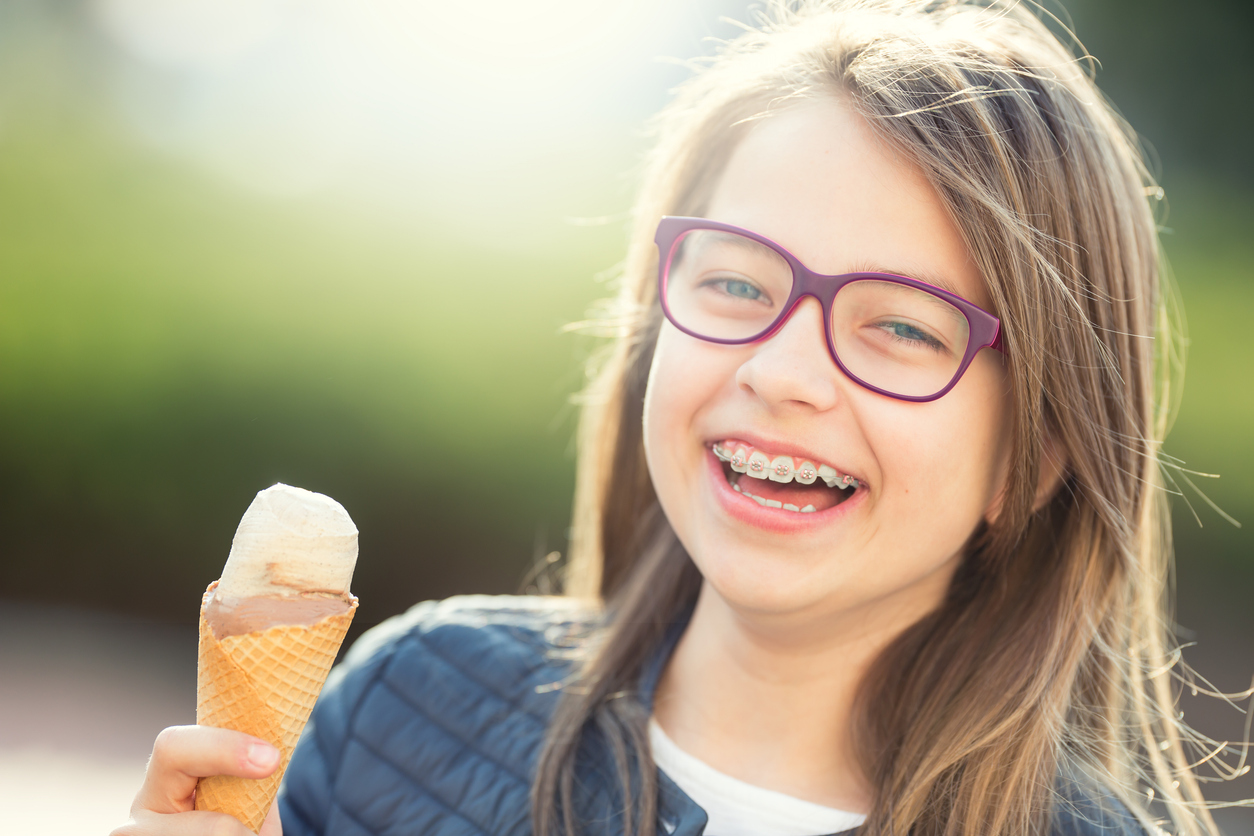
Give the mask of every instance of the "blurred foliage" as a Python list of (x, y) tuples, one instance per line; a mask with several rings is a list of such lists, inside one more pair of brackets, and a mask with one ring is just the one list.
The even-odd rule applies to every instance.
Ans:
[(279, 480), (327, 492), (345, 504), (364, 533), (356, 589), (364, 601), (363, 626), (424, 597), (464, 590), (513, 591), (537, 552), (564, 547), (572, 478), (569, 395), (581, 384), (576, 344), (560, 332), (601, 291), (591, 278), (620, 257), (622, 228), (564, 226), (556, 216), (545, 237), (527, 242), (486, 229), (450, 229), (439, 221), (394, 223), (348, 207), (262, 201), (225, 188), (190, 166), (143, 149), (39, 60), (5, 67), (8, 85), (0, 143), (0, 562), (0, 595), (82, 603), (185, 620), (204, 585), (219, 573), (236, 522), (255, 491)]
[(1098, 83), (1142, 136), (1150, 141), (1153, 155), (1161, 160), (1163, 180), (1170, 190), (1187, 177), (1205, 174), (1247, 193), (1254, 187), (1254, 161), (1249, 152), (1250, 138), (1254, 133), (1254, 109), (1246, 93), (1254, 79), (1254, 4), (1241, 0), (1066, 0), (1064, 12), (1055, 0), (1039, 0), (1043, 6), (1068, 21), (1090, 55), (1098, 59)]
[[(1190, 182), (1176, 190), (1162, 239), (1176, 276), (1186, 315), (1188, 352), (1180, 410), (1166, 451), (1181, 460), (1197, 491), (1185, 484), (1173, 505), (1181, 624), (1197, 630), (1196, 638), (1225, 641), (1239, 661), (1230, 671), (1213, 671), (1231, 691), (1247, 688), (1251, 664), (1248, 638), (1254, 631), (1254, 464), (1254, 345), (1244, 336), (1254, 306), (1254, 201), (1248, 193)], [(1222, 518), (1198, 495), (1199, 490), (1240, 524), (1240, 529)], [(1189, 475), (1189, 469), (1211, 476)]]
[[(623, 224), (586, 227), (529, 219), (531, 239), (441, 218), (435, 206), (421, 220), (317, 200), (268, 201), (238, 192), (191, 164), (141, 146), (118, 120), (91, 69), (91, 44), (72, 38), (75, 15), (65, 11), (68, 34), (28, 42), (0, 35), (0, 596), (73, 602), (186, 621), (205, 584), (219, 573), (235, 524), (255, 491), (279, 480), (326, 492), (344, 503), (362, 530), (362, 560), (354, 586), (364, 602), (359, 628), (376, 622), (421, 598), (466, 591), (514, 591), (535, 557), (564, 548), (573, 475), (571, 394), (581, 385), (580, 361), (590, 346), (559, 331), (606, 290), (593, 279), (622, 257)], [(1098, 78), (1161, 151), (1171, 210), (1165, 241), (1185, 301), (1191, 342), (1186, 396), (1168, 450), (1196, 470), (1223, 473), (1222, 480), (1197, 479), (1200, 487), (1248, 528), (1235, 530), (1195, 496), (1190, 499), (1204, 528), (1176, 501), (1184, 622), (1207, 625), (1211, 607), (1246, 610), (1254, 572), (1248, 526), (1254, 526), (1254, 347), (1245, 332), (1254, 301), (1249, 109), (1231, 104), (1237, 78), (1250, 79), (1249, 22), (1246, 5), (1210, 3), (1205, 14), (1171, 3), (1089, 2), (1074, 7), (1079, 33), (1105, 63)], [(616, 151), (589, 192), (609, 192), (632, 160)], [(1172, 37), (1202, 26), (1206, 37)]]

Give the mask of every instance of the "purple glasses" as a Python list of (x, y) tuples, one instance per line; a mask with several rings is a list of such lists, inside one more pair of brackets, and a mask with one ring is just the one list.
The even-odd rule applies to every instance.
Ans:
[(746, 344), (769, 337), (782, 326), (804, 295), (818, 300), (825, 316), (828, 348), (837, 366), (854, 381), (877, 393), (906, 401), (923, 402), (939, 399), (955, 385), (981, 348), (1002, 350), (999, 319), (957, 295), (915, 279), (883, 273), (855, 273), (831, 276), (815, 273), (773, 241), (739, 227), (699, 218), (663, 217), (654, 238), (659, 248), (659, 297), (665, 315), (676, 328), (691, 336), (717, 344)]

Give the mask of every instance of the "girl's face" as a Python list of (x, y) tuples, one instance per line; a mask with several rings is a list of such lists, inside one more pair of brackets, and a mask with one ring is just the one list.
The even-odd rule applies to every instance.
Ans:
[[(773, 337), (750, 345), (725, 346), (697, 340), (663, 323), (650, 373), (645, 404), (645, 450), (650, 471), (662, 508), (711, 589), (737, 612), (828, 617), (853, 614), (910, 623), (939, 604), (968, 540), (982, 519), (991, 519), (1008, 471), (1011, 441), (1007, 377), (999, 353), (983, 349), (952, 391), (930, 403), (911, 403), (876, 394), (845, 377), (828, 354), (820, 305), (807, 296)], [(772, 116), (754, 129), (733, 154), (710, 200), (706, 217), (755, 231), (783, 245), (811, 269), (829, 275), (873, 270), (944, 282), (959, 295), (988, 309), (985, 286), (941, 200), (919, 170), (878, 142), (866, 124), (835, 99), (824, 99)], [(727, 454), (740, 450), (824, 465), (858, 480), (857, 489), (827, 488), (821, 478), (809, 486), (755, 479), (736, 473), (713, 453), (716, 445)], [(763, 505), (745, 493), (801, 508), (815, 506), (808, 513)]]

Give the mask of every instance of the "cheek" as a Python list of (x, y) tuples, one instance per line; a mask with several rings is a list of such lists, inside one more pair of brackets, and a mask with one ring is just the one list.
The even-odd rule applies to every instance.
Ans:
[[(941, 486), (942, 505), (961, 517), (972, 529), (989, 517), (999, 502), (1008, 477), (1012, 431), (1010, 416), (1010, 401), (999, 366), (981, 367), (974, 365), (961, 383), (968, 385), (951, 400), (941, 399), (945, 414), (937, 416), (931, 431), (930, 444), (943, 453), (931, 455), (932, 469), (928, 476)], [(919, 449), (921, 458), (926, 452)]]
[(676, 485), (693, 454), (695, 443), (692, 428), (694, 420), (706, 399), (702, 387), (708, 383), (709, 375), (702, 365), (701, 352), (694, 342), (665, 323), (662, 328), (656, 345), (647, 383), (643, 411), (643, 433), (646, 461), (657, 492), (665, 508), (669, 493), (668, 488)]
[(734, 351), (686, 336), (664, 322), (655, 348), (643, 405), (643, 434), (646, 462), (659, 503), (681, 539), (685, 540), (690, 528), (690, 513), (694, 510), (706, 468), (705, 436), (710, 428), (709, 416), (736, 395), (735, 373), (739, 361)]
[(643, 437), (647, 464), (656, 485), (658, 478), (655, 466), (660, 456), (664, 455), (668, 446), (667, 439), (671, 432), (668, 425), (673, 418), (675, 406), (671, 403), (677, 388), (671, 379), (674, 364), (665, 325), (656, 344), (647, 380), (643, 408)]
[(996, 512), (1009, 479), (1014, 436), (1012, 398), (1007, 373), (999, 355), (984, 351), (972, 368), (979, 375), (975, 380), (984, 382), (982, 402), (977, 404), (972, 414), (980, 419), (972, 422), (984, 444), (984, 453), (980, 460), (983, 483), (983, 517), (990, 520)]
[(976, 374), (966, 377), (948, 396), (926, 405), (909, 405), (907, 410), (890, 403), (883, 413), (863, 422), (882, 471), (885, 502), (889, 504), (888, 515), (900, 521), (902, 531), (916, 541), (930, 540), (944, 549), (959, 549), (997, 504), (1009, 471), (1011, 433), (1009, 399), (1000, 374)]

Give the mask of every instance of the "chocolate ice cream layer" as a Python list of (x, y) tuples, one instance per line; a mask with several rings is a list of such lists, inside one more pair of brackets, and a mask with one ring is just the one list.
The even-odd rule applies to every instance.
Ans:
[(234, 599), (221, 597), (215, 594), (208, 603), (205, 614), (206, 621), (218, 639), (260, 631), (281, 625), (311, 625), (329, 616), (345, 613), (350, 609), (350, 603), (342, 598), (316, 595), (284, 596), (260, 596)]

